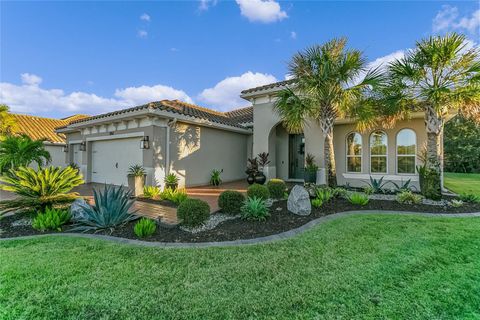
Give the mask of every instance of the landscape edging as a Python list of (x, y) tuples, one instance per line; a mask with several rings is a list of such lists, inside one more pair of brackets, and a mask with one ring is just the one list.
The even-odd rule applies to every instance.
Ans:
[(291, 238), (312, 228), (317, 225), (342, 217), (346, 216), (362, 214), (376, 214), (399, 215), (417, 215), (427, 217), (447, 217), (451, 218), (474, 217), (480, 217), (480, 212), (468, 213), (434, 213), (412, 212), (384, 211), (382, 210), (354, 210), (335, 213), (317, 218), (299, 227), (280, 233), (263, 237), (256, 238), (214, 242), (186, 243), (161, 242), (145, 241), (104, 235), (77, 233), (56, 233), (5, 238), (0, 238), (0, 241), (22, 240), (53, 236), (76, 237), (110, 241), (119, 243), (142, 246), (149, 247), (174, 248), (195, 248), (218, 247), (225, 247), (266, 243)]

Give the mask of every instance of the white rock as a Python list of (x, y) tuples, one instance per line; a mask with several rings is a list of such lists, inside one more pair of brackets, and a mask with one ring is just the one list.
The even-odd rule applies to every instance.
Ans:
[(73, 221), (77, 221), (82, 218), (84, 214), (83, 211), (82, 207), (88, 207), (88, 203), (82, 198), (77, 198), (72, 204), (70, 208), (71, 218)]
[(295, 185), (291, 191), (287, 201), (287, 210), (295, 214), (305, 216), (311, 214), (311, 206), (309, 194), (307, 190), (303, 187), (299, 185)]

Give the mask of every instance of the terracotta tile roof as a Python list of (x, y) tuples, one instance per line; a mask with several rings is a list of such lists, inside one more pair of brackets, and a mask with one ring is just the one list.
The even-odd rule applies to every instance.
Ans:
[(292, 79), (288, 80), (287, 80), (269, 84), (261, 86), (248, 89), (242, 91), (241, 93), (242, 95), (245, 94), (252, 93), (265, 90), (272, 89), (294, 83), (294, 80)]
[(62, 119), (57, 119), (40, 117), (36, 116), (17, 114), (11, 114), (17, 120), (17, 125), (12, 132), (15, 134), (26, 134), (31, 138), (35, 140), (44, 139), (49, 142), (56, 143), (65, 143), (65, 136), (62, 134), (58, 134), (54, 131), (56, 127), (68, 125), (71, 121), (70, 119), (79, 119), (89, 116), (81, 115), (74, 115), (70, 117)]
[[(248, 107), (228, 112), (221, 112), (213, 110), (192, 104), (187, 103), (177, 100), (164, 100), (120, 110), (86, 118), (73, 121), (69, 124), (74, 124), (92, 120), (104, 118), (150, 108), (170, 112), (176, 114), (193, 117), (221, 124), (241, 128), (245, 128), (240, 124), (248, 122), (253, 122), (253, 107)], [(65, 125), (62, 127), (58, 127), (57, 129), (65, 127)]]

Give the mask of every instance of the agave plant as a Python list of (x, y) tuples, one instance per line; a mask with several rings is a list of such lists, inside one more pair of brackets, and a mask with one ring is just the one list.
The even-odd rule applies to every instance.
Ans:
[(78, 193), (69, 192), (75, 187), (83, 183), (82, 177), (75, 168), (67, 167), (63, 168), (59, 167), (48, 167), (37, 170), (27, 167), (21, 167), (16, 170), (11, 170), (5, 175), (0, 177), (0, 181), (6, 184), (0, 185), (0, 189), (16, 193), (19, 197), (15, 199), (11, 200), (0, 201), (0, 211), (6, 212), (22, 208), (26, 209), (31, 208), (35, 208), (41, 211), (56, 204), (67, 203), (74, 201), (78, 197)]
[(124, 224), (137, 218), (134, 214), (136, 212), (130, 210), (134, 202), (131, 198), (132, 192), (120, 186), (105, 185), (103, 191), (103, 192), (93, 189), (95, 205), (91, 205), (83, 203), (79, 203), (79, 214), (76, 218), (75, 225), (72, 231), (80, 231), (84, 232), (92, 230), (96, 231), (108, 229), (111, 233), (115, 227)]

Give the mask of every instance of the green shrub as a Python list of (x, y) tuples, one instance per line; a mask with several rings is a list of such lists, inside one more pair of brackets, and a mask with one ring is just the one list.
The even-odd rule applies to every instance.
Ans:
[(332, 189), (333, 195), (336, 198), (345, 197), (347, 194), (347, 190), (345, 188), (341, 187), (337, 187)]
[(213, 169), (211, 175), (210, 180), (210, 184), (214, 186), (218, 186), (222, 183), (221, 174), (223, 172), (223, 168), (222, 170)]
[(136, 218), (130, 210), (135, 201), (131, 200), (132, 191), (128, 191), (121, 187), (109, 185), (105, 185), (103, 191), (93, 190), (95, 206), (91, 206), (87, 204), (79, 204), (79, 208), (81, 213), (77, 221), (76, 226), (73, 230), (82, 231), (108, 229), (111, 231), (117, 226), (129, 222)]
[(188, 198), (180, 204), (177, 210), (177, 214), (178, 218), (182, 220), (182, 224), (188, 226), (194, 227), (203, 224), (208, 218), (210, 214), (210, 208), (207, 202), (197, 199)]
[(480, 203), (480, 197), (473, 194), (471, 194), (463, 193), (459, 195), (459, 199), (464, 202), (471, 203)]
[(70, 220), (70, 214), (67, 210), (50, 208), (46, 208), (44, 213), (40, 213), (33, 219), (32, 223), (32, 227), (37, 230), (41, 231), (52, 230), (61, 231), (61, 226)]
[(372, 195), (374, 192), (374, 188), (371, 186), (367, 186), (363, 188), (363, 192), (367, 195)]
[(137, 222), (134, 227), (134, 232), (137, 237), (142, 238), (148, 237), (154, 234), (156, 229), (156, 225), (154, 221), (150, 219), (146, 218), (143, 218)]
[(370, 177), (370, 182), (368, 186), (369, 187), (371, 188), (373, 194), (374, 193), (385, 193), (385, 187), (388, 182), (383, 182), (384, 177), (383, 176), (378, 179), (376, 179), (371, 176)]
[(178, 185), (179, 180), (178, 176), (174, 173), (169, 173), (164, 179), (165, 184), (165, 188), (176, 189)]
[(263, 200), (266, 200), (270, 198), (270, 194), (268, 189), (266, 186), (258, 184), (253, 184), (247, 188), (247, 194), (248, 198), (255, 198), (253, 197), (259, 198)]
[(423, 198), (421, 195), (415, 194), (411, 191), (407, 190), (409, 191), (401, 191), (401, 192), (397, 194), (396, 198), (397, 202), (404, 204), (418, 204), (422, 203)]
[(146, 175), (146, 172), (143, 166), (137, 164), (129, 167), (128, 171), (128, 175), (139, 177), (142, 177)]
[(355, 205), (359, 205), (363, 206), (368, 204), (369, 200), (368, 196), (364, 194), (358, 193), (353, 193), (347, 196), (347, 200), (351, 203)]
[(465, 203), (461, 200), (454, 199), (449, 202), (450, 206), (457, 208), (463, 206), (464, 204)]
[(51, 207), (58, 204), (73, 202), (79, 194), (70, 192), (73, 188), (83, 183), (82, 177), (76, 169), (69, 167), (50, 167), (38, 169), (37, 171), (29, 167), (21, 167), (16, 170), (11, 170), (5, 175), (0, 177), (0, 181), (6, 184), (0, 184), (0, 189), (12, 192), (20, 196), (15, 199), (0, 201), (0, 211), (6, 212), (19, 209), (34, 209), (43, 212), (46, 207)]
[(240, 192), (232, 190), (226, 190), (219, 195), (218, 201), (218, 205), (223, 213), (230, 214), (239, 214), (242, 206), (245, 199), (244, 195)]
[(284, 181), (280, 179), (270, 179), (267, 183), (267, 187), (269, 191), (271, 197), (275, 199), (279, 199), (283, 197), (284, 195), (285, 190), (287, 189), (286, 185)]
[(331, 188), (327, 188), (317, 188), (316, 191), (316, 199), (320, 199), (322, 203), (328, 202), (329, 201), (334, 197), (334, 193)]
[(250, 198), (250, 197), (245, 200), (244, 204), (241, 209), (241, 214), (242, 218), (246, 220), (259, 221), (265, 221), (270, 214), (265, 202), (266, 201), (261, 198), (254, 197)]
[(155, 198), (159, 196), (161, 192), (158, 186), (144, 186), (143, 191), (143, 196), (146, 198)]
[(161, 198), (172, 202), (178, 205), (185, 201), (188, 197), (188, 196), (185, 189), (179, 189), (165, 188), (163, 192), (161, 194)]
[(323, 204), (323, 200), (318, 198), (316, 198), (312, 200), (311, 203), (313, 207), (318, 208), (322, 206)]
[(441, 183), (440, 182), (440, 178), (441, 180), (440, 174), (438, 170), (430, 169), (424, 165), (422, 166), (417, 166), (417, 170), (419, 174), (419, 181), (421, 193), (425, 198), (435, 200), (440, 200), (442, 196), (440, 188)]

